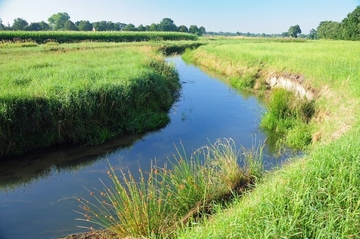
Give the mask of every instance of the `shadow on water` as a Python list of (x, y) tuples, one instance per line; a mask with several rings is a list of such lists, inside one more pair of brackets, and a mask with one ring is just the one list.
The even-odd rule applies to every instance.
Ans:
[(104, 187), (99, 181), (100, 177), (105, 183), (110, 181), (106, 174), (109, 161), (114, 168), (127, 170), (136, 173), (140, 166), (144, 171), (149, 170), (151, 160), (156, 161), (159, 166), (168, 161), (176, 151), (173, 144), (179, 146), (178, 142), (183, 142), (186, 153), (190, 154), (200, 147), (214, 142), (220, 138), (232, 138), (239, 147), (251, 148), (266, 141), (264, 164), (267, 170), (286, 161), (287, 156), (276, 157), (273, 153), (266, 134), (259, 128), (259, 121), (265, 109), (254, 95), (245, 95), (232, 88), (224, 81), (219, 81), (221, 77), (210, 75), (194, 66), (185, 64), (180, 57), (168, 58), (177, 67), (183, 87), (179, 101), (175, 103), (169, 113), (171, 121), (167, 126), (157, 131), (145, 134), (121, 136), (99, 146), (73, 147), (59, 147), (33, 153), (9, 160), (0, 160), (0, 239), (15, 238), (53, 238), (83, 231), (77, 228), (78, 222), (74, 220), (78, 215), (73, 211), (77, 209), (78, 203), (73, 197), (88, 197), (88, 192), (83, 188)]
[(119, 151), (131, 148), (134, 144), (142, 139), (147, 134), (136, 134), (134, 135), (126, 135), (118, 137), (100, 145), (76, 147), (72, 146), (55, 147), (45, 150), (38, 151), (26, 156), (17, 157), (3, 160), (0, 161), (0, 190), (5, 190), (25, 185), (32, 182), (48, 176), (55, 170), (59, 172), (77, 170), (82, 167), (89, 166), (94, 163), (99, 159), (107, 157), (107, 155), (115, 153)]

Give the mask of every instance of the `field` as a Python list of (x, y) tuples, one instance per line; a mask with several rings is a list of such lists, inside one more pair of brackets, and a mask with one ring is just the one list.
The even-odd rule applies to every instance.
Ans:
[(39, 44), (50, 42), (64, 43), (68, 43), (88, 41), (99, 42), (138, 42), (149, 41), (188, 40), (197, 40), (197, 36), (192, 34), (175, 32), (89, 32), (47, 31), (36, 32), (32, 31), (0, 31), (0, 41), (7, 42), (16, 42), (31, 41), (35, 42)]
[[(154, 181), (143, 181), (138, 188), (130, 176), (124, 178), (127, 188), (118, 183), (112, 171), (109, 176), (115, 178), (115, 187), (122, 187), (122, 197), (130, 201), (119, 205), (131, 220), (139, 224), (140, 231), (121, 233), (140, 236), (145, 225), (142, 220), (143, 214), (160, 225), (156, 230), (145, 228), (145, 235), (168, 236), (184, 238), (360, 238), (360, 142), (358, 138), (360, 131), (360, 58), (360, 43), (341, 41), (299, 41), (252, 39), (207, 39), (203, 38), (195, 50), (187, 50), (183, 57), (188, 61), (198, 64), (223, 75), (235, 86), (249, 88), (273, 75), (291, 75), (305, 78), (303, 84), (312, 89), (315, 95), (313, 103), (314, 111), (311, 119), (303, 125), (311, 137), (311, 144), (305, 147), (304, 156), (293, 159), (282, 168), (258, 177), (249, 184), (256, 182), (254, 188), (225, 204), (210, 204), (215, 214), (206, 218), (203, 205), (197, 212), (186, 200), (208, 203), (203, 193), (218, 183), (216, 176), (230, 183), (235, 160), (221, 168), (218, 164), (193, 169), (192, 162), (185, 164), (181, 157), (173, 166), (179, 170), (169, 171), (154, 166)], [(167, 122), (166, 112), (173, 102), (180, 86), (174, 69), (164, 64), (163, 59), (156, 51), (166, 52), (167, 47), (159, 43), (134, 43), (130, 44), (104, 43), (89, 43), (67, 44), (49, 43), (41, 46), (33, 42), (21, 42), (14, 44), (4, 43), (0, 49), (0, 126), (0, 151), (3, 155), (59, 143), (99, 143), (116, 134), (141, 131), (155, 128)], [(168, 196), (169, 188), (173, 189), (172, 202), (184, 203), (184, 212), (193, 208), (199, 220), (186, 220), (191, 226), (176, 230), (163, 222), (175, 215), (162, 215), (166, 219), (161, 220), (147, 208), (148, 202), (158, 211), (169, 205), (145, 193), (150, 192), (157, 196)], [(193, 181), (202, 176), (198, 170), (203, 170), (207, 184), (201, 191), (196, 190), (199, 185), (184, 182)], [(232, 153), (232, 147), (201, 155), (218, 156), (222, 160)], [(112, 200), (113, 208), (118, 207), (116, 192), (102, 193), (97, 197)], [(140, 216), (128, 210), (127, 206), (145, 206), (140, 210), (136, 210)], [(130, 189), (138, 203), (133, 205), (128, 193)], [(176, 47), (181, 52), (187, 45), (183, 43)], [(282, 101), (292, 102), (290, 96), (285, 95)], [(179, 209), (176, 203), (170, 205), (175, 212)], [(290, 128), (289, 132), (296, 134), (301, 131)], [(148, 186), (153, 186), (154, 191), (146, 190)], [(259, 94), (266, 94), (261, 86)], [(175, 223), (182, 216), (176, 214)], [(85, 201), (85, 211), (89, 210)], [(110, 219), (111, 214), (103, 214)], [(110, 220), (110, 225), (117, 224)], [(189, 190), (182, 194), (184, 188)]]
[(231, 41), (219, 40), (184, 55), (188, 60), (195, 62), (227, 76), (230, 80), (235, 77), (239, 80), (252, 78), (261, 80), (274, 74), (292, 74), (304, 76), (307, 84), (316, 90), (315, 115), (308, 125), (313, 135), (313, 143), (302, 158), (294, 159), (283, 168), (267, 174), (261, 183), (257, 184), (255, 189), (243, 197), (237, 199), (225, 209), (219, 209), (217, 214), (207, 219), (203, 223), (183, 230), (178, 234), (178, 238), (345, 238), (359, 238), (360, 218), (360, 147), (358, 137), (360, 130), (359, 122), (360, 78), (359, 42), (328, 41), (284, 42), (241, 40)]
[(97, 144), (127, 132), (134, 133), (155, 129), (168, 123), (167, 111), (175, 100), (180, 86), (175, 69), (165, 64), (161, 53), (156, 53), (161, 46), (152, 47), (139, 44), (132, 45), (126, 44), (104, 44), (94, 43), (64, 44), (50, 43), (43, 45), (30, 43), (4, 44), (0, 49), (0, 133), (0, 157), (14, 155), (36, 149), (58, 144)]

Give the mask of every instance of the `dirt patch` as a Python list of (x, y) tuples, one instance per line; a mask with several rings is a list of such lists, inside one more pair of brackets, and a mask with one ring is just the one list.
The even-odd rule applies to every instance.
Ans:
[(300, 75), (290, 74), (271, 74), (265, 78), (265, 82), (268, 88), (272, 89), (275, 88), (283, 88), (289, 91), (293, 92), (298, 96), (302, 98), (306, 98), (310, 100), (314, 99), (316, 94), (316, 90), (309, 85), (305, 84), (305, 80), (304, 76)]

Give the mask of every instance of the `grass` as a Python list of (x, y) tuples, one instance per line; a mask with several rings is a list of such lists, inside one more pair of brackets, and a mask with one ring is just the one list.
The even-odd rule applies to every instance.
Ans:
[(119, 237), (166, 237), (172, 234), (176, 230), (194, 221), (204, 217), (213, 211), (212, 206), (216, 203), (222, 203), (232, 197), (242, 193), (262, 177), (262, 146), (258, 151), (244, 149), (238, 151), (233, 140), (229, 139), (217, 140), (214, 144), (200, 148), (187, 159), (186, 152), (178, 150), (169, 166), (160, 167), (153, 165), (150, 172), (144, 173), (139, 169), (139, 178), (134, 178), (131, 172), (120, 171), (120, 176), (110, 167), (108, 173), (113, 183), (112, 187), (104, 185), (104, 189), (88, 189), (92, 199), (78, 199), (82, 212), (78, 212), (83, 216), (80, 221), (89, 221), (107, 229)]
[(0, 42), (14, 42), (33, 41), (40, 44), (51, 42), (64, 43), (68, 43), (88, 41), (103, 42), (132, 42), (155, 41), (166, 41), (170, 40), (174, 41), (187, 40), (197, 40), (198, 38), (196, 35), (192, 34), (176, 32), (88, 32), (66, 31), (0, 31)]
[(0, 48), (0, 74), (1, 78), (0, 87), (0, 157), (15, 155), (39, 148), (46, 147), (57, 144), (98, 144), (118, 135), (128, 132), (137, 133), (158, 128), (169, 122), (167, 111), (175, 100), (180, 87), (177, 74), (174, 68), (166, 64), (160, 54), (156, 53), (157, 47), (123, 44), (113, 44), (109, 46), (92, 44), (61, 45), (51, 44), (28, 48), (10, 47)]
[(359, 50), (360, 42), (330, 41), (284, 42), (285, 43), (271, 41), (255, 42), (244, 40), (226, 41), (220, 40), (188, 53), (187, 57), (229, 77), (251, 76), (257, 80), (261, 80), (273, 74), (293, 74), (305, 76), (305, 85), (313, 87), (316, 91), (315, 114), (307, 127), (297, 123), (295, 127), (308, 128), (317, 137), (316, 144), (309, 148), (307, 155), (293, 160), (283, 168), (267, 174), (261, 182), (256, 184), (256, 188), (242, 197), (234, 200), (231, 206), (225, 209), (221, 209), (204, 223), (185, 228), (177, 233), (176, 238), (359, 238), (360, 216), (360, 179), (359, 175), (360, 165), (360, 150), (358, 136), (360, 132), (359, 122), (360, 116), (358, 111), (360, 94), (359, 76), (360, 72)]
[(309, 100), (296, 97), (295, 94), (284, 89), (275, 89), (271, 94), (269, 101), (267, 103), (268, 110), (264, 115), (259, 126), (270, 134), (276, 135), (276, 143), (280, 149), (282, 145), (287, 145), (292, 148), (305, 150), (312, 140), (311, 131), (307, 124), (311, 119), (315, 113), (314, 102)]

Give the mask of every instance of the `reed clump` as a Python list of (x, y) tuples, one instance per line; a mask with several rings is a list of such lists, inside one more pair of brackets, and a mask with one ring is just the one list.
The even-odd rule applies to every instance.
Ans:
[(315, 106), (313, 101), (296, 97), (294, 93), (281, 89), (276, 89), (272, 91), (269, 101), (266, 106), (267, 107), (267, 111), (262, 118), (260, 126), (271, 134), (275, 135), (278, 147), (284, 144), (296, 149), (304, 149), (312, 142), (312, 136), (310, 128), (307, 124), (311, 119), (315, 112)]
[(205, 146), (197, 150), (188, 159), (186, 152), (177, 150), (177, 154), (170, 160), (170, 164), (163, 167), (152, 165), (150, 172), (143, 172), (139, 168), (139, 178), (135, 178), (131, 172), (120, 171), (120, 175), (110, 166), (108, 174), (112, 181), (111, 187), (104, 184), (104, 189), (88, 189), (91, 197), (89, 199), (79, 198), (82, 218), (78, 220), (92, 222), (111, 231), (120, 237), (161, 237), (165, 238), (179, 228), (203, 217), (212, 212), (212, 206), (216, 203), (227, 201), (234, 196), (242, 194), (246, 189), (251, 188), (254, 183), (262, 177), (262, 146), (257, 149), (237, 151), (234, 141), (229, 138), (217, 141), (209, 146)]

